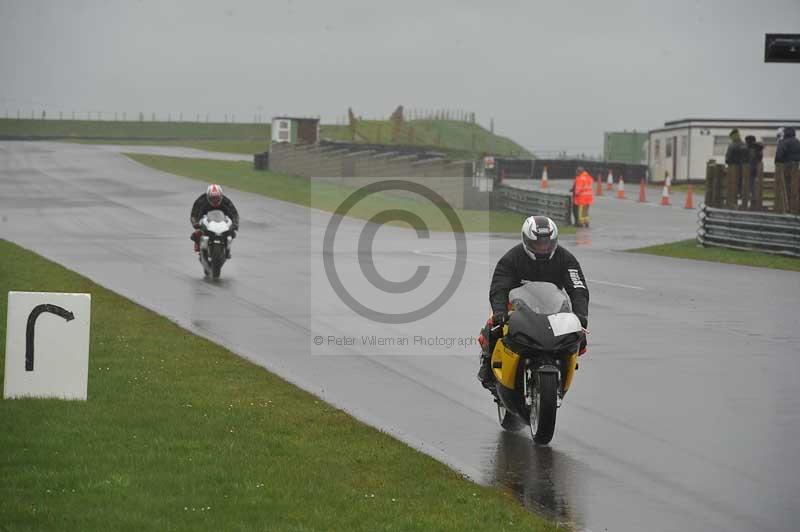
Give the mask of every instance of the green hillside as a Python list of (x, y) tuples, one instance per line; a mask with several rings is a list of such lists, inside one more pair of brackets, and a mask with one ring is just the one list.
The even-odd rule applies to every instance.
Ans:
[(415, 145), (431, 146), (463, 155), (494, 153), (500, 155), (530, 156), (531, 154), (521, 146), (509, 138), (497, 135), (492, 140), (492, 133), (479, 125), (463, 121), (443, 120), (417, 120), (407, 121), (397, 127), (389, 121), (371, 121), (361, 120), (354, 129), (348, 126), (321, 126), (321, 136), (333, 140), (349, 141), (382, 144)]
[[(270, 137), (270, 124), (179, 122), (10, 119), (0, 118), (0, 139), (61, 140), (97, 143), (177, 145), (211, 150), (250, 154), (266, 150)], [(346, 125), (321, 125), (320, 134), (323, 139), (380, 144), (427, 146), (444, 151), (454, 157), (467, 158), (493, 152), (499, 155), (531, 156), (526, 150), (509, 138), (492, 134), (480, 125), (461, 121), (443, 120), (415, 120), (405, 122), (396, 126), (389, 121), (362, 121), (354, 129)]]

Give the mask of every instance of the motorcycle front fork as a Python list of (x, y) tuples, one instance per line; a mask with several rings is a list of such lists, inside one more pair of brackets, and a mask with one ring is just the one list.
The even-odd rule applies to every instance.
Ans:
[[(529, 361), (526, 361), (525, 371), (523, 381), (523, 396), (527, 407), (531, 407), (533, 403), (533, 394), (536, 392), (535, 371), (531, 366)], [(559, 370), (558, 377), (558, 391), (556, 403), (557, 408), (561, 406), (563, 395), (561, 384), (561, 373)]]

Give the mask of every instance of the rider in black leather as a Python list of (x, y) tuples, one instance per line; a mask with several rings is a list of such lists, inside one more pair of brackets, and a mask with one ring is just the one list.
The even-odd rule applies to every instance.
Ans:
[(558, 230), (556, 224), (549, 218), (542, 216), (532, 216), (525, 220), (522, 230), (522, 242), (509, 250), (497, 263), (490, 286), (489, 297), (493, 314), (482, 331), (479, 340), (482, 347), (481, 362), (478, 378), (486, 388), (491, 388), (495, 382), (490, 362), (492, 351), (501, 334), (502, 326), (508, 318), (508, 297), (511, 290), (522, 285), (522, 281), (536, 281), (549, 282), (566, 291), (571, 301), (573, 311), (579, 319), (584, 329), (588, 326), (588, 313), (589, 293), (587, 283), (577, 259), (568, 251), (558, 245)]
[(195, 244), (194, 248), (195, 252), (199, 252), (199, 245), (201, 233), (200, 229), (200, 221), (204, 215), (213, 210), (220, 210), (232, 221), (232, 237), (235, 238), (239, 223), (239, 214), (232, 201), (223, 194), (221, 186), (213, 184), (207, 188), (206, 192), (197, 198), (192, 207), (190, 215), (190, 222), (195, 230), (192, 234), (190, 238)]

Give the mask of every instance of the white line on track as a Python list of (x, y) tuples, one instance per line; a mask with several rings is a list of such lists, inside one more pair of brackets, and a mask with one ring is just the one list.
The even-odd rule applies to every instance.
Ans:
[(600, 284), (625, 288), (636, 290), (646, 290), (642, 287), (617, 283), (586, 278), (590, 282)]

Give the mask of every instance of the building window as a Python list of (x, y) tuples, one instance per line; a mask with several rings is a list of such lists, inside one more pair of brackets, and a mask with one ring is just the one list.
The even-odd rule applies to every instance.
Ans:
[(715, 135), (714, 138), (713, 156), (724, 156), (726, 153), (728, 144), (730, 143), (730, 138), (726, 135)]
[(681, 138), (681, 140), (680, 153), (682, 157), (686, 157), (688, 152), (688, 136), (684, 134)]
[(281, 141), (288, 141), (289, 139), (289, 132), (285, 130), (279, 130), (278, 133), (278, 139)]
[(669, 138), (665, 143), (665, 157), (667, 158), (671, 158), (672, 156), (672, 143)]
[(279, 128), (282, 129), (286, 129), (290, 126), (289, 125), (288, 121), (280, 121), (279, 124)]
[(660, 158), (660, 140), (656, 139), (654, 143), (654, 158), (657, 160), (661, 159)]

